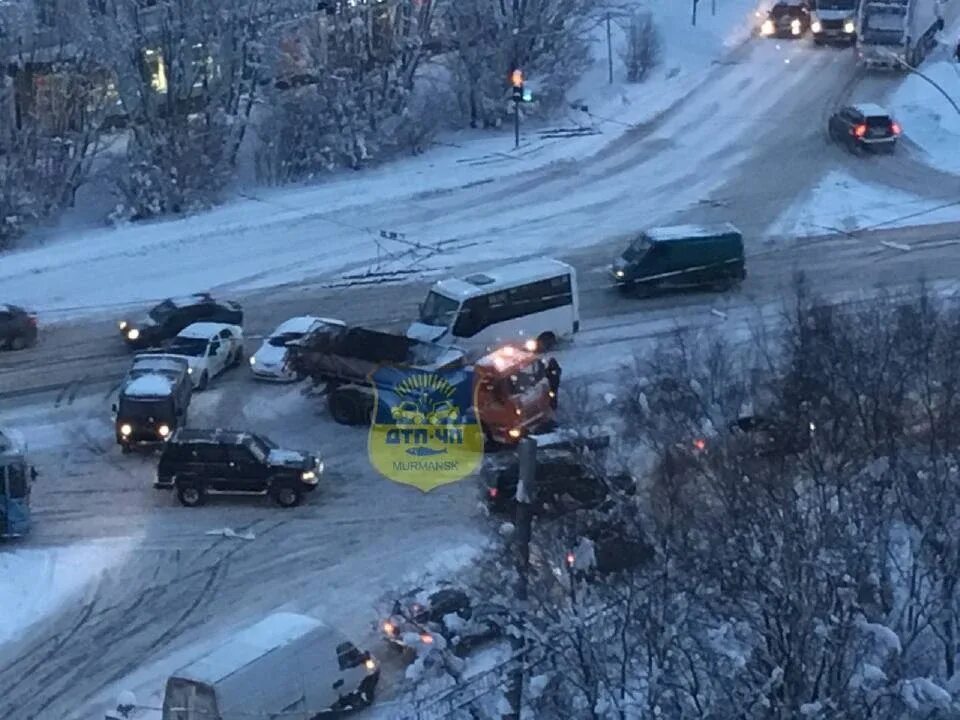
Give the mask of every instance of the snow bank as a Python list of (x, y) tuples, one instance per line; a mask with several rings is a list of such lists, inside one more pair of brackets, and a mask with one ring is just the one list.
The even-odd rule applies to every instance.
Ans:
[[(887, 228), (948, 222), (960, 219), (960, 206), (946, 206), (883, 186), (866, 184), (840, 171), (832, 171), (811, 192), (784, 212), (767, 233), (772, 236), (808, 236), (843, 231), (851, 232), (858, 229)], [(954, 142), (960, 141), (960, 135)]]
[[(927, 156), (926, 162), (941, 170), (960, 174), (960, 112), (941, 94), (921, 76), (909, 74), (890, 99), (890, 110), (903, 126), (905, 137), (919, 146)], [(946, 60), (924, 64), (920, 71), (937, 84), (960, 106), (960, 64)]]
[(25, 634), (30, 626), (42, 620), (86, 591), (92, 591), (100, 577), (107, 569), (120, 563), (128, 552), (128, 546), (112, 544), (83, 545), (49, 549), (19, 549), (0, 553), (0, 605), (3, 609), (0, 619), (0, 646)]

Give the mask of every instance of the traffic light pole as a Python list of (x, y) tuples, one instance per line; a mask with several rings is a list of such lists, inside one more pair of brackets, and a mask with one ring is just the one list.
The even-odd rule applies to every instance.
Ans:
[(520, 720), (525, 662), (525, 618), (528, 599), (528, 583), (530, 544), (532, 529), (533, 503), (536, 495), (536, 485), (537, 443), (535, 439), (527, 437), (520, 441), (518, 449), (519, 472), (516, 500), (517, 509), (515, 546), (518, 576), (516, 590), (517, 619), (515, 632), (511, 634), (511, 645), (515, 659), (515, 665), (509, 675), (506, 696), (510, 711), (502, 716), (503, 720)]
[(515, 145), (515, 149), (519, 149), (520, 139), (520, 100), (514, 99), (514, 125)]

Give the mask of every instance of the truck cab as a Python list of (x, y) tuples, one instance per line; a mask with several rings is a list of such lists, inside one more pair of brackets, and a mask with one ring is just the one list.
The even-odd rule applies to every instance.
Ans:
[(474, 366), (477, 412), (487, 437), (493, 442), (503, 444), (514, 444), (527, 435), (553, 425), (555, 421), (545, 364), (540, 356), (527, 350), (508, 345), (482, 357)]
[(844, 44), (851, 44), (856, 41), (857, 31), (857, 18), (859, 7), (859, 0), (816, 0), (811, 14), (811, 30), (815, 44), (822, 45), (827, 43)]
[(26, 463), (26, 445), (16, 433), (0, 430), (0, 538), (15, 538), (27, 535), (31, 528), (30, 506), (31, 482), (36, 479), (37, 471)]

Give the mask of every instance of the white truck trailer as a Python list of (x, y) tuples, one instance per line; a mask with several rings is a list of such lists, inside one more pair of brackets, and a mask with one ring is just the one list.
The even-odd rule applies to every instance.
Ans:
[(943, 0), (863, 0), (860, 7), (858, 27), (857, 48), (859, 61), (869, 67), (879, 67), (904, 68), (904, 64), (913, 67), (919, 66), (936, 43), (936, 34), (944, 28)]

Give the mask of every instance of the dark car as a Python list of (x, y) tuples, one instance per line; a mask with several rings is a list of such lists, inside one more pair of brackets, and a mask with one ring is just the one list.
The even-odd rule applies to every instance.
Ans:
[(174, 433), (164, 447), (158, 466), (155, 488), (175, 488), (180, 503), (191, 508), (203, 504), (209, 494), (269, 495), (282, 507), (292, 507), (300, 504), (303, 495), (316, 489), (325, 466), (319, 457), (303, 452), (281, 449), (266, 437), (249, 432), (182, 428)]
[(0, 350), (19, 350), (35, 345), (37, 338), (37, 318), (35, 314), (29, 312), (21, 307), (7, 304), (8, 305), (0, 305)]
[(798, 38), (804, 35), (810, 27), (810, 12), (807, 4), (799, 0), (779, 1), (770, 9), (760, 27), (760, 34), (767, 37)]
[(762, 416), (744, 416), (730, 424), (729, 429), (739, 452), (767, 456), (772, 455), (781, 457), (799, 454), (810, 448), (814, 427), (812, 423), (788, 422)]
[[(580, 448), (561, 445), (537, 450), (536, 493), (533, 505), (535, 512), (558, 514), (570, 509), (596, 507), (606, 499), (612, 489), (624, 492), (631, 492), (634, 486), (632, 477), (628, 473), (603, 474), (589, 461)], [(515, 453), (507, 456), (491, 457), (484, 466), (486, 504), (492, 513), (511, 513), (514, 509), (519, 476), (519, 465)], [(594, 451), (603, 448), (603, 440), (592, 443)]]
[(828, 132), (832, 140), (843, 145), (853, 152), (869, 149), (882, 149), (892, 153), (901, 133), (901, 128), (885, 109), (875, 104), (859, 104), (842, 108), (831, 116), (828, 126)]
[(154, 307), (143, 317), (138, 320), (120, 320), (119, 327), (123, 338), (130, 349), (143, 349), (156, 346), (164, 341), (174, 337), (189, 325), (200, 322), (215, 322), (243, 326), (243, 309), (238, 303), (230, 301), (218, 301), (208, 293), (198, 293), (180, 298), (168, 298)]

